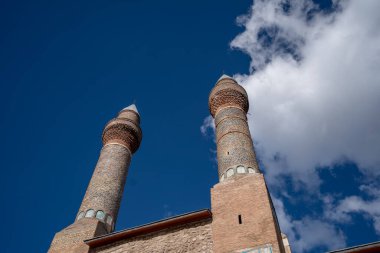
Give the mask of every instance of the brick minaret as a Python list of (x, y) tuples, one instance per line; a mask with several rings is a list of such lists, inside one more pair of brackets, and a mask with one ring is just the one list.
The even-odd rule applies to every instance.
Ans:
[(132, 155), (139, 147), (142, 137), (142, 133), (140, 127), (140, 117), (135, 105), (131, 105), (120, 112), (117, 117), (108, 122), (104, 129), (102, 137), (103, 147), (101, 151), (99, 159), (77, 215), (74, 223), (56, 234), (49, 250), (50, 253), (63, 252), (74, 253), (83, 253), (89, 251), (88, 246), (83, 243), (83, 240), (108, 233), (113, 231), (117, 217), (123, 192), (128, 170)]
[(218, 168), (220, 182), (211, 189), (211, 200), (213, 217), (212, 228), (214, 251), (215, 253), (251, 251), (248, 250), (261, 248), (261, 252), (271, 252), (284, 252), (280, 230), (263, 175), (260, 171), (256, 158), (246, 116), (249, 107), (248, 96), (244, 88), (229, 76), (223, 75), (212, 90), (209, 97), (209, 110), (215, 120)]

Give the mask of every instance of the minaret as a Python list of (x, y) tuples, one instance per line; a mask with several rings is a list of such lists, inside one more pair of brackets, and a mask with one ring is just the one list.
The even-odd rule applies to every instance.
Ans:
[(284, 252), (280, 230), (263, 175), (260, 170), (257, 162), (246, 116), (249, 108), (248, 96), (244, 88), (229, 76), (223, 75), (212, 90), (209, 97), (209, 110), (215, 120), (218, 170), (220, 182), (211, 189), (211, 201), (213, 217), (212, 228), (214, 253), (242, 252), (259, 249), (263, 252)]
[(50, 253), (63, 252), (77, 253), (88, 252), (88, 246), (83, 243), (83, 240), (108, 233), (113, 231), (117, 217), (129, 167), (132, 156), (138, 149), (142, 138), (142, 132), (140, 128), (140, 116), (134, 103), (120, 111), (117, 117), (108, 122), (103, 131), (102, 138), (103, 145), (100, 156), (89, 184), (78, 213), (73, 224), (59, 232), (55, 236), (49, 250)]
[(237, 82), (230, 77), (224, 74), (218, 81), (215, 87), (213, 88), (209, 97), (209, 107), (211, 115), (215, 118), (217, 154), (219, 179), (220, 181), (243, 174), (252, 173), (259, 173), (259, 168), (257, 163), (246, 115), (249, 109), (248, 96), (244, 88), (236, 83)]

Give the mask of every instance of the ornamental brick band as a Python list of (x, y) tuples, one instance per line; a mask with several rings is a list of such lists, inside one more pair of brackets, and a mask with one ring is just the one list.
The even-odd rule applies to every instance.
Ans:
[(209, 107), (211, 115), (215, 118), (215, 116), (218, 110), (219, 109), (226, 106), (234, 106), (242, 109), (247, 114), (249, 107), (248, 96), (244, 88), (237, 84), (236, 81), (231, 78), (223, 78), (218, 81), (216, 85), (212, 90), (209, 96)]
[(139, 147), (142, 137), (142, 133), (140, 127), (133, 122), (129, 120), (121, 118), (117, 118), (110, 121), (105, 128), (103, 132), (102, 139), (104, 145), (111, 143), (117, 143), (127, 147), (132, 153), (135, 153)]

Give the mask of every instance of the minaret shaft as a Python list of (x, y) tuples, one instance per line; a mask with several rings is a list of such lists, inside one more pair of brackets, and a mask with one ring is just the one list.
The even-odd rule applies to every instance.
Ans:
[(243, 87), (233, 79), (225, 75), (220, 78), (215, 86), (212, 90), (209, 97), (209, 106), (211, 115), (215, 118), (217, 153), (219, 180), (222, 181), (233, 178), (238, 175), (241, 176), (251, 173), (260, 173), (255, 154), (252, 140), (247, 121), (247, 114), (249, 107), (248, 95)]
[[(241, 109), (236, 107), (224, 107), (216, 113), (215, 119), (216, 131), (217, 154), (219, 178), (226, 177), (226, 172), (229, 168), (234, 169), (240, 166), (244, 167), (245, 172), (248, 172), (248, 168), (252, 168), (257, 172), (259, 171), (254, 150), (245, 112)], [(234, 174), (238, 172), (235, 170)]]
[(117, 144), (108, 144), (102, 148), (99, 159), (80, 208), (77, 219), (84, 215), (91, 215), (92, 209), (96, 218), (104, 220), (111, 231), (116, 220), (122, 197), (122, 193), (123, 193), (129, 166), (131, 159), (131, 154), (127, 147)]
[(142, 133), (139, 125), (140, 121), (140, 117), (135, 106), (131, 105), (120, 112), (117, 117), (108, 122), (103, 131), (102, 138), (103, 146), (96, 166), (77, 215), (74, 223), (56, 234), (49, 249), (49, 253), (88, 253), (90, 249), (84, 242), (84, 240), (112, 232), (114, 229), (124, 189), (129, 166), (131, 161), (132, 155), (139, 147), (142, 137)]

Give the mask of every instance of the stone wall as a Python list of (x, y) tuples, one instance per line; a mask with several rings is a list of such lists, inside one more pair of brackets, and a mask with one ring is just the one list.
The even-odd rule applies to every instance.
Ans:
[(195, 222), (147, 234), (118, 241), (118, 242), (97, 248), (91, 250), (91, 252), (114, 253), (128, 252), (129, 253), (167, 253), (171, 252), (180, 253), (184, 252), (203, 253), (212, 253), (212, 242), (211, 219)]

